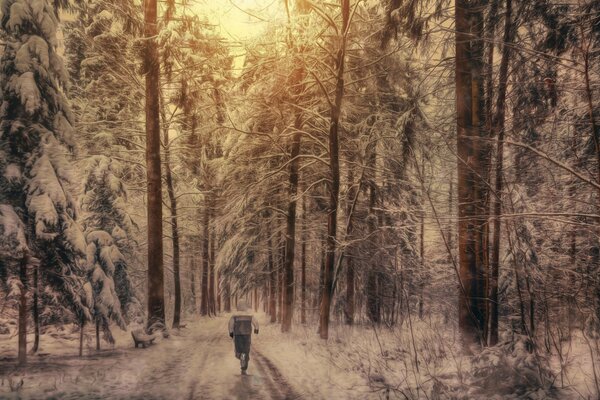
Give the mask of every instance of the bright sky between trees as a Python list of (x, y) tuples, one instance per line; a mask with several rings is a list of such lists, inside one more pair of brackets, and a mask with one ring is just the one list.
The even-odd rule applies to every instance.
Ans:
[(199, 0), (193, 8), (197, 10), (199, 15), (205, 15), (211, 23), (218, 25), (222, 35), (235, 41), (242, 41), (249, 40), (258, 36), (265, 27), (270, 23), (285, 17), (285, 11), (283, 5), (283, 0)]

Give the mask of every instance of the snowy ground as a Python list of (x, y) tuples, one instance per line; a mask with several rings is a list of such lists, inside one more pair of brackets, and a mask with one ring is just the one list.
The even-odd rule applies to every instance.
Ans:
[[(358, 326), (352, 328), (333, 324), (327, 344), (319, 339), (313, 326), (295, 325), (292, 334), (281, 334), (279, 325), (267, 323), (264, 314), (259, 314), (260, 334), (253, 336), (252, 350), (248, 376), (240, 376), (238, 360), (234, 358), (232, 341), (227, 334), (228, 315), (212, 318), (194, 318), (184, 329), (172, 331), (170, 337), (147, 349), (135, 349), (129, 332), (113, 331), (118, 336), (115, 348), (95, 352), (91, 327), (83, 358), (78, 357), (78, 330), (46, 332), (39, 355), (31, 356), (27, 369), (17, 369), (15, 362), (16, 336), (0, 335), (0, 399), (333, 399), (470, 399), (547, 398), (544, 393), (526, 397), (498, 395), (498, 386), (482, 389), (473, 383), (470, 359), (462, 356), (455, 336), (442, 322), (413, 320), (393, 329)], [(574, 347), (564, 358), (568, 375), (562, 376), (563, 386), (571, 389), (557, 392), (555, 398), (566, 399), (592, 399), (594, 392), (589, 358), (580, 344), (574, 339)], [(23, 385), (18, 391), (14, 390), (23, 379)]]
[[(117, 347), (99, 352), (87, 348), (85, 358), (77, 357), (78, 345), (76, 332), (42, 336), (41, 356), (31, 356), (28, 367), (23, 370), (17, 368), (14, 361), (15, 338), (0, 337), (0, 375), (1, 379), (0, 398), (40, 399), (44, 398), (61, 399), (292, 399), (338, 398), (342, 399), (365, 398), (365, 393), (360, 394), (342, 382), (349, 382), (348, 377), (334, 366), (323, 365), (319, 357), (307, 355), (301, 344), (299, 349), (291, 342), (282, 342), (278, 327), (263, 324), (259, 335), (253, 337), (252, 351), (248, 376), (240, 376), (239, 361), (233, 356), (233, 344), (227, 333), (228, 315), (215, 318), (202, 318), (189, 323), (185, 329), (171, 332), (172, 336), (147, 349), (135, 349), (128, 333), (119, 333)], [(22, 378), (24, 383), (19, 391), (11, 392), (11, 386), (18, 385)], [(356, 383), (361, 380), (357, 374)]]

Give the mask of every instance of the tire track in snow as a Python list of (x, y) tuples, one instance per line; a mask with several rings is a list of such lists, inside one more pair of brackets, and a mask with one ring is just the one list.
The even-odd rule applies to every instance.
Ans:
[[(172, 391), (177, 389), (173, 387), (165, 388), (165, 383), (170, 382), (176, 382), (183, 377), (180, 374), (182, 368), (185, 368), (188, 362), (189, 348), (186, 338), (180, 337), (170, 342), (166, 340), (155, 345), (145, 358), (149, 368), (144, 371), (141, 375), (136, 388), (136, 392), (157, 396), (170, 396)], [(169, 358), (163, 357), (164, 353), (164, 347), (168, 347), (169, 353)], [(166, 393), (161, 393), (164, 389), (168, 389)], [(163, 346), (162, 350), (157, 346)], [(153, 387), (157, 389), (153, 391)]]
[(266, 357), (256, 349), (253, 352), (259, 368), (264, 371), (264, 374), (270, 378), (270, 382), (269, 386), (273, 387), (278, 393), (280, 397), (276, 397), (277, 400), (296, 400), (304, 398), (293, 389), (279, 370), (273, 363), (273, 362)]
[[(172, 399), (207, 400), (222, 399), (255, 400), (271, 399), (276, 400), (291, 400), (303, 398), (290, 385), (280, 370), (259, 351), (256, 344), (252, 348), (249, 376), (239, 376), (239, 362), (233, 357), (233, 344), (227, 335), (227, 315), (213, 319), (203, 319), (192, 324), (190, 328), (176, 332), (167, 340), (162, 340), (146, 349), (133, 349), (133, 344), (127, 343), (127, 347), (96, 356), (63, 360), (59, 357), (50, 357), (45, 367), (39, 366), (26, 383), (35, 382), (40, 388), (30, 388), (32, 398), (97, 399), (142, 400), (168, 400)], [(58, 379), (53, 387), (51, 382), (54, 378)]]
[[(218, 341), (219, 341), (219, 336), (215, 334), (211, 337), (202, 336), (202, 335), (194, 337), (194, 341), (200, 345), (200, 356), (193, 361), (195, 361), (189, 369), (191, 371), (205, 371), (207, 367), (207, 361), (210, 354), (210, 350), (215, 349)], [(196, 393), (198, 386), (204, 392), (210, 391), (211, 386), (210, 382), (201, 382), (198, 376), (194, 378), (187, 385), (187, 400), (193, 400), (199, 398), (201, 399), (205, 397), (197, 397)], [(201, 378), (204, 374), (200, 373), (199, 375)]]
[(280, 400), (285, 399), (280, 389), (275, 383), (274, 379), (270, 376), (267, 369), (260, 360), (257, 356), (256, 352), (254, 352), (255, 364), (269, 392), (274, 400)]

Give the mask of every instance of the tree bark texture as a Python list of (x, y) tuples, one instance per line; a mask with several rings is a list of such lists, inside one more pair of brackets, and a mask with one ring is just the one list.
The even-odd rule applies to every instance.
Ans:
[(498, 287), (501, 231), (502, 198), (503, 184), (504, 133), (505, 127), (505, 109), (510, 53), (510, 48), (512, 41), (512, 0), (506, 0), (506, 7), (504, 33), (504, 41), (502, 51), (502, 56), (499, 74), (499, 80), (498, 95), (495, 113), (492, 123), (493, 134), (496, 138), (495, 183), (495, 199), (493, 208), (494, 222), (491, 254), (490, 293), (490, 326), (489, 345), (493, 346), (498, 343), (498, 324), (499, 310)]
[(487, 274), (487, 210), (485, 146), (481, 136), (485, 134), (484, 123), (484, 103), (483, 88), (484, 84), (483, 63), (483, 5), (478, 1), (455, 0), (456, 47), (456, 84), (457, 130), (459, 219), (458, 226), (459, 256), (459, 326), (465, 344), (483, 343), (485, 335), (486, 318)]
[(149, 328), (156, 323), (165, 324), (164, 290), (163, 253), (162, 233), (162, 197), (161, 178), (159, 95), (159, 80), (160, 70), (158, 50), (156, 40), (158, 34), (157, 15), (157, 0), (144, 0), (144, 35), (147, 42), (145, 56), (145, 79), (146, 121), (145, 125), (146, 135), (147, 194), (148, 242), (148, 269), (147, 274), (148, 282), (147, 305), (148, 318), (147, 323)]
[(27, 294), (28, 290), (27, 275), (27, 270), (29, 261), (29, 257), (26, 253), (20, 262), (19, 269), (19, 276), (21, 285), (20, 294), (18, 314), (18, 361), (19, 365), (23, 365), (27, 363), (27, 320), (28, 316), (27, 307)]
[(268, 244), (269, 251), (268, 256), (268, 260), (270, 275), (270, 281), (269, 308), (270, 322), (272, 323), (276, 322), (277, 308), (276, 304), (277, 282), (277, 274), (273, 257), (273, 251), (272, 242), (269, 237)]
[(347, 28), (349, 24), (350, 12), (349, 0), (341, 0), (342, 22), (340, 37), (340, 45), (337, 56), (337, 70), (335, 96), (334, 104), (332, 104), (329, 134), (329, 162), (330, 170), (329, 201), (327, 232), (327, 247), (323, 295), (320, 310), (320, 337), (324, 340), (328, 339), (330, 311), (334, 289), (335, 260), (337, 229), (337, 217), (339, 197), (340, 176), (339, 159), (339, 133), (340, 117), (344, 92), (344, 78)]
[(34, 341), (31, 352), (34, 354), (38, 351), (39, 347), (40, 337), (40, 329), (39, 306), (39, 266), (35, 265), (33, 272), (33, 298), (32, 311), (34, 327)]
[(201, 289), (201, 300), (200, 315), (205, 316), (209, 314), (209, 302), (208, 298), (209, 282), (208, 284), (209, 277), (210, 259), (209, 244), (209, 235), (210, 213), (210, 202), (208, 199), (208, 195), (206, 195), (204, 203), (203, 218), (202, 225), (203, 223), (202, 252), (202, 266)]
[(165, 149), (165, 180), (170, 206), (173, 255), (174, 295), (174, 310), (172, 328), (179, 328), (181, 317), (181, 295), (180, 266), (180, 240), (178, 222), (178, 207), (172, 172), (170, 152), (169, 129), (165, 116), (164, 109), (162, 107), (163, 115), (163, 122), (165, 126), (163, 130), (163, 138)]

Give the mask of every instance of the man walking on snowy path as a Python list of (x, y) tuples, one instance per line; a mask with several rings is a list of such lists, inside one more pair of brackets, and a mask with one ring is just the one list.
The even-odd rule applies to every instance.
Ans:
[(248, 366), (251, 342), (252, 328), (254, 328), (254, 333), (258, 335), (259, 329), (258, 322), (255, 317), (247, 313), (247, 307), (245, 303), (239, 302), (237, 306), (237, 312), (246, 314), (242, 315), (235, 315), (230, 318), (228, 328), (230, 337), (234, 339), (235, 353), (235, 357), (240, 359), (241, 371), (241, 375), (246, 375), (246, 371)]

